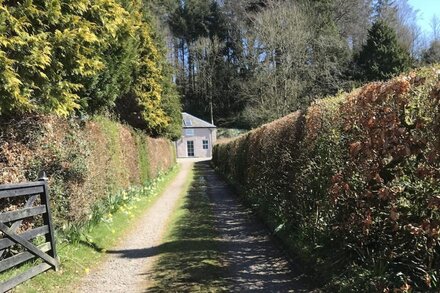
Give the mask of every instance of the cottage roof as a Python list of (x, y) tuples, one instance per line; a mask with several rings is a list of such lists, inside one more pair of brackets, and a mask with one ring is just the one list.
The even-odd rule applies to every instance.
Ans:
[(183, 128), (216, 128), (216, 126), (203, 120), (196, 117), (185, 112), (182, 112), (182, 120)]

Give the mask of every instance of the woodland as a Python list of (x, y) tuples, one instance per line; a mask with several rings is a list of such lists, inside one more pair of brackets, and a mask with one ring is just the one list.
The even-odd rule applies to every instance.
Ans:
[(171, 0), (155, 0), (151, 7), (154, 15), (158, 16), (162, 33), (170, 50), (168, 57), (175, 69), (175, 80), (185, 110), (210, 121), (211, 105), (215, 123), (221, 126), (250, 129), (283, 116), (296, 110), (305, 108), (314, 100), (355, 88), (368, 81), (385, 80), (410, 68), (440, 61), (440, 21), (435, 16), (431, 21), (431, 31), (426, 33), (416, 24), (420, 14), (405, 0), (321, 0), (315, 1), (299, 0), (291, 1), (269, 0), (228, 0), (218, 1), (196, 0), (175, 1)]
[(183, 110), (222, 127), (250, 129), (306, 107), (314, 100), (353, 89), (368, 81), (385, 80), (411, 68), (438, 62), (440, 57), (440, 20), (435, 16), (431, 21), (431, 31), (426, 33), (416, 24), (420, 14), (405, 0), (221, 0), (166, 0), (136, 1), (118, 0), (78, 1), (57, 0), (53, 1), (2, 1), (0, 5), (0, 79), (0, 113), (2, 117), (13, 117), (27, 113), (55, 114), (59, 116), (75, 116), (85, 118), (97, 114), (104, 114), (121, 119), (153, 136), (164, 136), (174, 139), (180, 136), (180, 112)]

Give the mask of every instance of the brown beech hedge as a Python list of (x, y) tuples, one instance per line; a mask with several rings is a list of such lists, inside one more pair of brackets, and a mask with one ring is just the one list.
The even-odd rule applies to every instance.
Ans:
[(296, 112), (241, 136), (237, 140), (215, 146), (213, 160), (215, 167), (236, 186), (245, 200), (260, 214), (302, 262), (314, 272), (326, 290), (339, 291), (406, 292), (412, 290), (435, 290), (440, 288), (440, 211), (440, 66), (436, 65), (384, 82), (371, 83), (351, 92), (317, 101), (304, 112)]

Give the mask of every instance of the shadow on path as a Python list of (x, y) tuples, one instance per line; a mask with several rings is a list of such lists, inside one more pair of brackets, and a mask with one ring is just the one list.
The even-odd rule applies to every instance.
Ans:
[(228, 274), (226, 279), (230, 285), (229, 289), (236, 291), (246, 291), (251, 290), (293, 292), (310, 292), (303, 280), (304, 276), (300, 274), (283, 251), (270, 236), (270, 233), (264, 225), (256, 219), (252, 211), (241, 204), (228, 184), (217, 176), (208, 163), (202, 162), (199, 167), (203, 172), (208, 184), (208, 190), (215, 217), (215, 226), (222, 239), (220, 246), (225, 255), (228, 268)]
[(158, 246), (142, 249), (113, 250), (106, 251), (106, 253), (113, 254), (117, 254), (121, 257), (126, 258), (130, 258), (134, 259), (139, 258), (144, 258), (156, 256), (156, 255), (166, 253), (178, 253), (182, 252), (182, 248), (185, 248), (185, 253), (195, 253), (204, 251), (209, 250), (213, 247), (222, 244), (221, 241), (200, 239), (201, 240), (180, 240), (167, 242)]
[(124, 258), (146, 258), (161, 254), (153, 272), (146, 274), (146, 278), (153, 281), (154, 285), (145, 292), (227, 291), (310, 292), (302, 280), (302, 275), (298, 273), (283, 251), (275, 243), (271, 238), (268, 230), (255, 218), (250, 209), (244, 207), (237, 199), (230, 187), (216, 175), (208, 162), (196, 162), (194, 166), (194, 180), (190, 187), (186, 200), (183, 206), (184, 212), (174, 225), (168, 242), (152, 248), (129, 250), (106, 251), (111, 254), (118, 254)]

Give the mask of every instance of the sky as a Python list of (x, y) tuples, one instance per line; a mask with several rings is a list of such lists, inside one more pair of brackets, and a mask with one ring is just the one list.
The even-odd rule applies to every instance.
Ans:
[(414, 9), (419, 10), (419, 17), (420, 15), (418, 22), (419, 25), (425, 33), (430, 34), (431, 32), (430, 26), (430, 22), (433, 16), (433, 15), (437, 15), (440, 19), (440, 0), (409, 0), (408, 2), (412, 7), (413, 5)]

